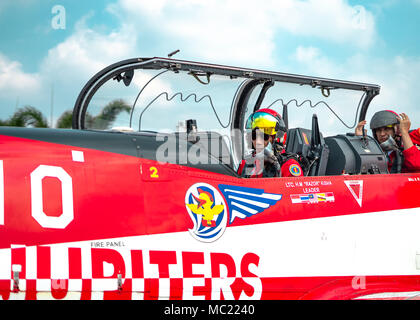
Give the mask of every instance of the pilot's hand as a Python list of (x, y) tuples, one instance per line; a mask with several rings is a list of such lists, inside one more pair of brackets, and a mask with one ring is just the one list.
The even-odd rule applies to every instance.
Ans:
[(268, 150), (265, 147), (264, 152), (264, 156), (266, 161), (270, 163), (273, 163), (278, 160), (277, 159), (273, 152)]
[[(366, 122), (368, 121), (364, 120), (360, 122), (359, 122), (355, 129), (355, 135), (358, 136), (362, 136), (363, 134), (363, 127), (368, 123)], [(367, 130), (365, 130), (365, 135), (367, 132)]]
[(274, 165), (278, 171), (279, 170), (281, 169), (278, 159), (273, 152), (268, 151), (270, 150), (264, 149), (264, 157), (267, 162)]
[(406, 150), (414, 146), (414, 145), (411, 138), (409, 134), (409, 130), (411, 125), (411, 122), (409, 118), (405, 113), (401, 113), (398, 117), (399, 123), (397, 127), (398, 134), (401, 136), (401, 139), (404, 150)]
[(400, 134), (407, 134), (409, 131), (411, 124), (411, 122), (409, 118), (405, 113), (401, 113), (398, 118), (399, 122), (399, 126)]

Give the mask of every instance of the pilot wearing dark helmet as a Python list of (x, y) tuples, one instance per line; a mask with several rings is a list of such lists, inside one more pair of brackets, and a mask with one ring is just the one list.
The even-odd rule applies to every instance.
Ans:
[[(411, 122), (408, 116), (404, 112), (399, 115), (395, 112), (390, 110), (384, 110), (375, 113), (371, 119), (370, 126), (374, 137), (380, 145), (383, 151), (387, 154), (388, 162), (388, 168), (390, 173), (409, 172), (420, 172), (420, 150), (414, 145), (413, 140), (417, 143), (420, 142), (420, 129), (410, 131)], [(363, 135), (363, 126), (367, 123), (365, 119), (357, 125), (355, 132), (356, 135)]]
[(292, 157), (288, 157), (284, 154), (279, 154), (274, 144), (283, 137), (286, 132), (286, 128), (284, 122), (279, 114), (273, 110), (264, 108), (252, 113), (248, 118), (245, 129), (251, 131), (252, 147), (251, 153), (242, 160), (238, 169), (238, 175), (245, 177), (298, 177), (303, 175), (302, 169), (298, 161)]

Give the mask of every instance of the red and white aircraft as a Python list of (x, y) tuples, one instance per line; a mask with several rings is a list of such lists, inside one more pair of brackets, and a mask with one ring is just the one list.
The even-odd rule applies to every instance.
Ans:
[[(305, 177), (248, 179), (239, 177), (235, 171), (244, 151), (244, 123), (248, 114), (266, 102), (271, 90), (280, 84), (321, 92), (325, 97), (345, 90), (361, 94), (359, 120), (364, 120), (371, 100), (379, 93), (380, 87), (375, 85), (216, 65), (165, 58), (141, 58), (115, 63), (96, 74), (81, 91), (74, 108), (72, 130), (0, 127), (0, 299), (359, 299), (418, 299), (420, 292), (420, 196), (420, 174), (392, 174), (387, 173), (386, 158), (375, 139), (345, 134), (323, 137), (315, 116), (311, 128), (289, 128), (287, 149), (306, 159)], [(211, 96), (181, 95), (178, 102), (166, 92), (156, 94), (156, 87), (168, 85), (162, 77), (169, 74), (174, 77), (183, 76), (206, 88), (216, 79), (222, 81), (221, 91), (232, 81), (241, 80), (233, 96), (231, 107), (223, 110), (229, 115), (230, 145), (219, 133), (196, 130), (196, 121), (187, 121), (185, 133), (181, 128), (172, 133), (135, 129), (134, 119), (142, 121), (143, 112), (165, 99), (172, 109), (157, 108), (160, 117), (153, 120), (157, 122), (174, 118), (179, 106), (194, 99), (194, 103), (209, 102), (216, 112)], [(130, 112), (116, 112), (108, 119), (93, 115), (103, 109), (102, 99), (109, 89), (137, 91)], [(156, 97), (139, 114), (135, 104), (145, 97)], [(287, 104), (283, 103), (284, 116), (287, 120)], [(221, 155), (213, 152), (214, 145)], [(185, 119), (193, 117), (184, 112)]]

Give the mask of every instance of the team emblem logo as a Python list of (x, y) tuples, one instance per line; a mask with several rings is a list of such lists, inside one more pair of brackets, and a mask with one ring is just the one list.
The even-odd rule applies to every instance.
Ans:
[(218, 239), (222, 235), (226, 228), (227, 222), (227, 214), (226, 205), (223, 198), (220, 194), (219, 191), (209, 184), (201, 183), (197, 183), (189, 188), (186, 194), (185, 201), (188, 212), (194, 224), (194, 228), (189, 230), (192, 236), (198, 240), (205, 242), (212, 242)]
[(296, 176), (301, 176), (301, 170), (299, 166), (295, 164), (294, 164), (289, 167), (289, 171), (292, 175), (298, 177)]
[(232, 224), (236, 218), (244, 219), (255, 215), (262, 212), (275, 204), (282, 199), (282, 194), (265, 193), (263, 189), (234, 186), (221, 184), (218, 186), (219, 190), (208, 184), (202, 183), (197, 183), (190, 187), (186, 193), (185, 202), (187, 210), (194, 224), (193, 228), (189, 230), (191, 235), (196, 239), (205, 242), (212, 242), (220, 238), (224, 232), (228, 224)]

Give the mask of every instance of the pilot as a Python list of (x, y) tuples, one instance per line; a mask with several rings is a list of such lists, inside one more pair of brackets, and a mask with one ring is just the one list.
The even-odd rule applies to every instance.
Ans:
[[(388, 110), (384, 110), (375, 113), (372, 118), (370, 124), (374, 138), (378, 141), (382, 149), (387, 154), (389, 173), (395, 173), (420, 172), (420, 151), (413, 142), (420, 143), (420, 129), (410, 131), (411, 122), (408, 116), (404, 113), (398, 114), (393, 111)], [(355, 130), (355, 134), (360, 136), (363, 135), (363, 127), (368, 122), (364, 121), (359, 122)]]
[(286, 130), (285, 124), (280, 115), (274, 110), (264, 108), (257, 111), (250, 115), (247, 121), (245, 129), (249, 132), (251, 130), (252, 148), (250, 154), (244, 157), (239, 166), (238, 170), (238, 174), (243, 177), (297, 177), (303, 175), (302, 169), (298, 161), (291, 155), (287, 155), (282, 151), (279, 143), (285, 134)]

